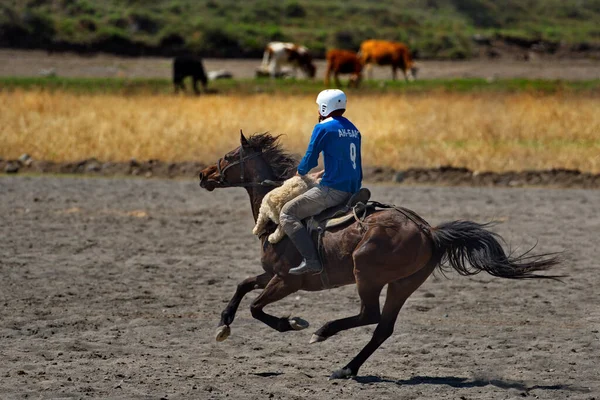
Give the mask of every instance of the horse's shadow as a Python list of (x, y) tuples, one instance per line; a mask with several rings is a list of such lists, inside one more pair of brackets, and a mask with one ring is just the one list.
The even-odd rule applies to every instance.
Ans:
[(397, 380), (374, 376), (359, 376), (352, 379), (361, 384), (392, 383), (401, 386), (406, 385), (406, 386), (427, 384), (432, 385), (445, 385), (457, 388), (465, 388), (482, 387), (490, 385), (503, 389), (514, 389), (526, 392), (537, 389), (546, 390), (565, 390), (579, 392), (588, 392), (589, 389), (560, 384), (552, 385), (528, 385), (522, 382), (492, 378), (488, 379), (484, 378), (477, 378), (473, 379), (460, 377), (449, 376), (441, 377), (415, 376), (408, 379), (401, 379)]

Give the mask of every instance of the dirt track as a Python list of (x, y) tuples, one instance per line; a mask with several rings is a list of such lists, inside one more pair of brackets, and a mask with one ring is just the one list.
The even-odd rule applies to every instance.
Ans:
[[(37, 76), (42, 72), (54, 69), (58, 76), (73, 77), (120, 77), (171, 78), (171, 58), (143, 57), (135, 58), (101, 54), (90, 56), (81, 56), (70, 53), (59, 53), (49, 54), (43, 51), (28, 51), (0, 49), (0, 76)], [(447, 78), (514, 78), (578, 80), (583, 79), (600, 79), (600, 61), (581, 59), (577, 60), (540, 58), (530, 61), (520, 61), (508, 57), (494, 60), (485, 59), (465, 61), (419, 61), (419, 78), (424, 79)], [(261, 60), (244, 59), (205, 59), (204, 63), (207, 70), (229, 70), (235, 78), (253, 78), (257, 67)], [(391, 79), (391, 68), (377, 67), (374, 71), (374, 79)], [(317, 78), (322, 80), (325, 69), (325, 60), (316, 60)]]
[(357, 313), (359, 302), (353, 286), (315, 293), (297, 293), (267, 309), (275, 315), (299, 315), (312, 322), (309, 330), (281, 334), (252, 319), (247, 308), (255, 292), (243, 300), (229, 340), (216, 344), (213, 333), (221, 311), (241, 279), (260, 272), (258, 242), (250, 233), (253, 223), (246, 194), (239, 188), (206, 193), (193, 180), (164, 180), (5, 176), (0, 177), (0, 216), (3, 234), (0, 244), (0, 359), (0, 394), (5, 398), (186, 398), (447, 399), (507, 399), (527, 397), (546, 399), (597, 399), (600, 392), (600, 318), (596, 242), (600, 224), (600, 191), (573, 190), (454, 188), (373, 186), (374, 199), (400, 204), (416, 210), (433, 223), (462, 218), (484, 221), (495, 219), (506, 221), (495, 229), (514, 245), (524, 248), (539, 240), (538, 252), (566, 250), (569, 259), (557, 272), (570, 274), (563, 284), (551, 281), (508, 281), (481, 274), (473, 278), (432, 276), (408, 301), (400, 315), (394, 335), (367, 361), (356, 380), (327, 382), (327, 375), (350, 360), (370, 338), (373, 326), (344, 332), (323, 343), (307, 346), (311, 334), (328, 320)]

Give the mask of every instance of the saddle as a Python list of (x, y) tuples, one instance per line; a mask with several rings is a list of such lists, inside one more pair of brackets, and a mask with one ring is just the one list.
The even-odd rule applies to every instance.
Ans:
[(307, 218), (304, 222), (310, 234), (311, 232), (319, 230), (326, 230), (334, 227), (343, 225), (351, 220), (355, 220), (357, 215), (361, 215), (366, 216), (367, 205), (371, 195), (369, 189), (365, 188), (361, 188), (359, 191), (352, 195), (346, 203), (329, 208), (314, 216)]
[(371, 192), (366, 188), (362, 188), (350, 198), (347, 203), (327, 209), (315, 216), (307, 218), (304, 222), (316, 246), (320, 258), (324, 268), (320, 275), (323, 288), (331, 288), (327, 272), (327, 267), (325, 261), (323, 245), (323, 237), (325, 232), (329, 229), (347, 224), (355, 221), (362, 222), (369, 215), (380, 210), (393, 209), (401, 213), (418, 226), (421, 231), (429, 232), (430, 226), (425, 220), (413, 211), (405, 208), (370, 200)]

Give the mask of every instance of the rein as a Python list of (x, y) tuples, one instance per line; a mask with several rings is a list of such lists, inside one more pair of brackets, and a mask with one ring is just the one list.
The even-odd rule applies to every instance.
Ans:
[[(245, 176), (244, 161), (249, 160), (261, 155), (261, 152), (255, 152), (248, 155), (244, 155), (243, 150), (243, 146), (240, 147), (239, 155), (240, 154), (239, 160), (228, 164), (225, 168), (221, 168), (221, 162), (226, 158), (220, 158), (216, 165), (219, 175), (219, 183), (224, 186), (231, 187), (242, 187), (273, 186), (277, 187), (282, 185), (283, 181), (264, 180), (259, 182), (252, 181), (248, 182), (245, 181)], [(225, 176), (225, 172), (230, 168), (239, 164), (241, 171), (240, 175), (241, 183), (232, 183), (228, 182)]]

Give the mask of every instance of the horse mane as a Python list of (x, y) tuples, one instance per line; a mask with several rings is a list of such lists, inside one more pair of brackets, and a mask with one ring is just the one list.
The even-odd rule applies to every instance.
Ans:
[(247, 140), (250, 146), (257, 150), (261, 151), (265, 160), (270, 166), (278, 179), (284, 180), (289, 178), (295, 174), (298, 163), (298, 160), (292, 155), (284, 150), (279, 140), (281, 135), (274, 136), (267, 132), (262, 133), (257, 133), (249, 137)]

